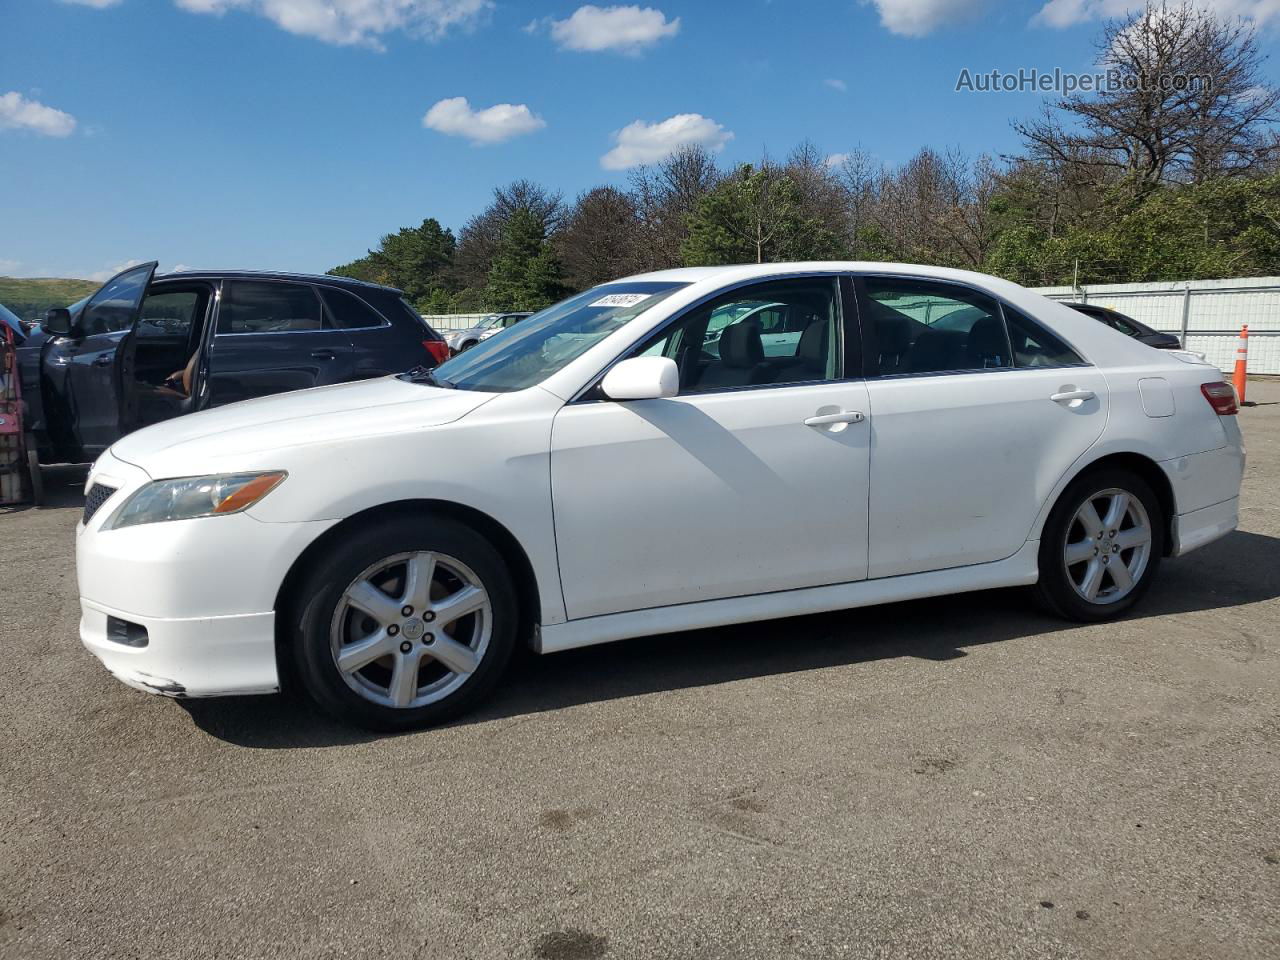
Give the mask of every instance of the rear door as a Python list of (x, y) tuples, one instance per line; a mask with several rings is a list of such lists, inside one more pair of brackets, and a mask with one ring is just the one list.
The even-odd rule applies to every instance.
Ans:
[(49, 361), (64, 362), (71, 421), (74, 437), (84, 454), (93, 459), (121, 436), (121, 421), (124, 395), (118, 362), (119, 346), (136, 320), (157, 264), (150, 262), (128, 268), (110, 279), (85, 303), (75, 326), (79, 336), (70, 339), (60, 351), (50, 351)]
[(1025, 544), (1039, 511), (1057, 482), (1100, 435), (1106, 422), (1108, 398), (1105, 377), (1042, 325), (984, 293), (961, 284), (896, 276), (869, 276), (858, 280), (859, 311), (870, 365), (867, 383), (871, 434), (868, 576), (878, 578), (994, 561), (1013, 555)]
[(431, 334), (419, 316), (408, 310), (394, 293), (381, 291), (359, 292), (335, 286), (316, 284), (325, 307), (327, 324), (347, 335), (354, 350), (350, 379), (367, 379), (405, 371), (424, 364), (434, 366), (436, 362), (423, 343)]
[(255, 397), (351, 380), (355, 377), (354, 349), (347, 332), (333, 328), (315, 288), (309, 283), (282, 280), (230, 278), (223, 281), (207, 369), (207, 398), (202, 405), (212, 407)]

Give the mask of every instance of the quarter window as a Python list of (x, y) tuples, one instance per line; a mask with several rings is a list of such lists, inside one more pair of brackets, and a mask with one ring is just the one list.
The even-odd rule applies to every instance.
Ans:
[(224, 285), (217, 328), (217, 333), (279, 333), (321, 330), (324, 326), (320, 302), (312, 288), (304, 284), (232, 280)]
[(1083, 359), (1057, 337), (1022, 313), (1006, 305), (1004, 311), (1016, 366), (1020, 368), (1031, 367), (1050, 367), (1083, 364)]
[(866, 297), (864, 322), (874, 325), (879, 353), (879, 371), (881, 376), (1008, 368), (1012, 366), (1010, 345), (997, 301), (975, 291), (955, 285), (903, 278), (870, 277), (865, 280)]
[(357, 329), (384, 326), (385, 322), (382, 317), (360, 298), (346, 291), (330, 287), (317, 287), (325, 304), (331, 326), (342, 329)]
[(681, 394), (695, 394), (734, 388), (838, 379), (841, 365), (837, 284), (835, 278), (807, 278), (769, 282), (738, 289), (690, 311), (638, 348), (638, 354), (674, 358), (680, 371)]

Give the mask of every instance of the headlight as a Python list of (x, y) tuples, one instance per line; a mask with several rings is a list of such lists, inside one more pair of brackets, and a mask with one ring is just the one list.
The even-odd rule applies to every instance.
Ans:
[(275, 472), (231, 474), (183, 478), (153, 482), (137, 490), (103, 525), (105, 531), (134, 525), (234, 513), (248, 508), (260, 500), (286, 478), (287, 472)]

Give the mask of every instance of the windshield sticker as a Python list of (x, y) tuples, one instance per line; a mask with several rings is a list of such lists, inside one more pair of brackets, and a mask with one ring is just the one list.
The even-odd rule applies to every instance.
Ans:
[(604, 296), (588, 305), (591, 307), (630, 307), (647, 299), (653, 294), (649, 293), (628, 293), (626, 294), (616, 294)]

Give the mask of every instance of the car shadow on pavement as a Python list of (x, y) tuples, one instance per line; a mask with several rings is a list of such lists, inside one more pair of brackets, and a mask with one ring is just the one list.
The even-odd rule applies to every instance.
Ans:
[[(763, 622), (634, 639), (540, 657), (521, 651), (489, 703), (455, 723), (468, 724), (551, 711), (593, 702), (900, 657), (915, 657), (943, 663), (966, 656), (966, 648), (1080, 628), (1041, 611), (1027, 590), (1008, 588)], [(1135, 620), (1256, 603), (1280, 597), (1280, 538), (1238, 531), (1181, 561), (1165, 562), (1149, 595), (1127, 619)], [(310, 710), (299, 695), (178, 701), (199, 728), (228, 743), (262, 749), (348, 745), (373, 740), (383, 736), (343, 726)]]
[(0, 507), (0, 516), (4, 516), (36, 509), (51, 509), (71, 507), (82, 508), (84, 500), (83, 487), (90, 465), (65, 464), (42, 467), (42, 478), (44, 489), (44, 501), (39, 508), (29, 502)]

